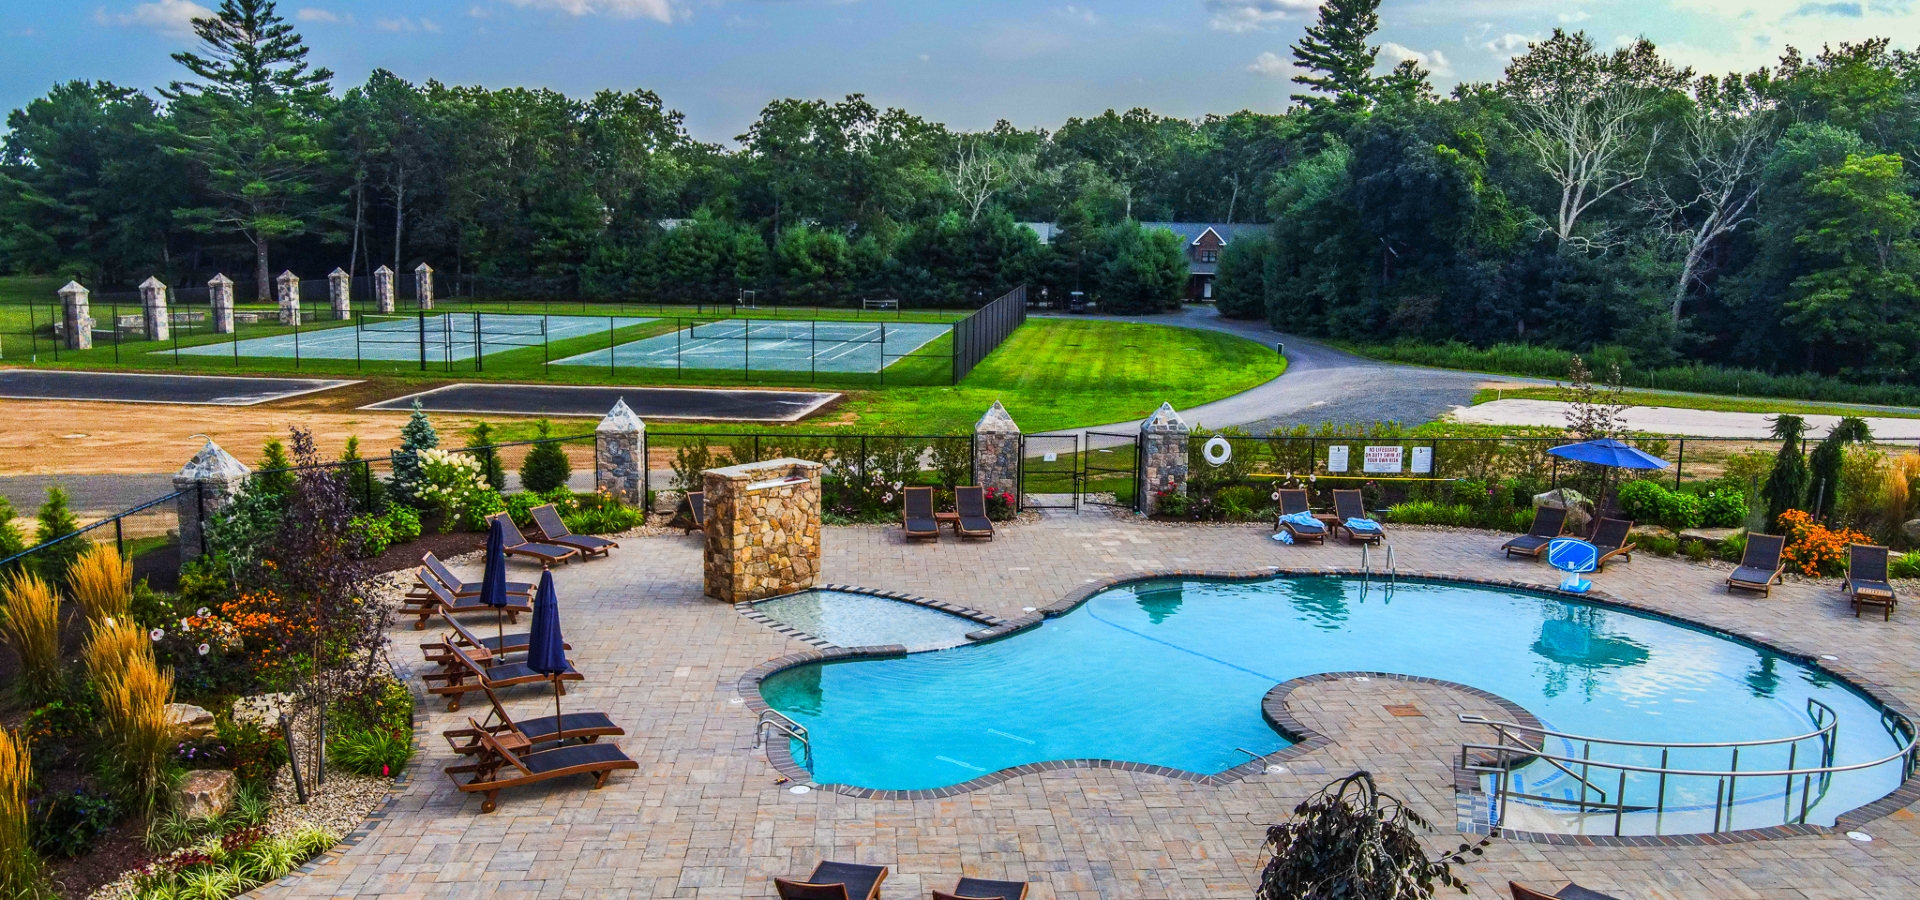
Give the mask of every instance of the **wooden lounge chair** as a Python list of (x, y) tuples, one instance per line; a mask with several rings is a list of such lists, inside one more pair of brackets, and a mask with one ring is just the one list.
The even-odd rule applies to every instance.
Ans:
[(1617, 900), (1617, 898), (1596, 892), (1571, 883), (1556, 893), (1551, 895), (1525, 887), (1514, 882), (1509, 882), (1509, 890), (1513, 900)]
[(955, 528), (961, 538), (985, 538), (990, 541), (994, 538), (994, 526), (987, 514), (983, 488), (978, 486), (961, 486), (954, 489), (957, 518)]
[(1025, 900), (1029, 886), (1027, 882), (1002, 881), (962, 877), (952, 892), (932, 891), (933, 900)]
[[(437, 613), (447, 617), (454, 614), (481, 612), (495, 612), (496, 608), (482, 602), (477, 595), (456, 596), (432, 573), (429, 567), (423, 566), (418, 571), (419, 579), (414, 590), (404, 600), (398, 615), (412, 615), (417, 618), (413, 630), (423, 630), (427, 619)], [(525, 596), (508, 592), (509, 605), (498, 609), (506, 614), (510, 623), (517, 622), (518, 614), (531, 612), (530, 604)]]
[[(420, 645), (429, 664), (447, 665), (446, 644), (450, 640), (465, 648), (479, 648), (497, 661), (507, 655), (528, 652), (530, 633), (497, 634), (492, 636), (478, 636), (465, 625), (442, 610), (441, 619), (451, 632), (444, 641), (425, 643)], [(570, 643), (563, 641), (564, 649), (572, 649)]]
[[(444, 644), (446, 651), (445, 662), (441, 670), (424, 675), (428, 693), (448, 697), (448, 711), (458, 711), (461, 695), (477, 691), (552, 681), (554, 676), (534, 672), (523, 662), (508, 663), (498, 661), (489, 653), (478, 648), (462, 648), (450, 640)], [(558, 676), (560, 681), (579, 681), (585, 678), (569, 664), (568, 671)], [(564, 684), (559, 684), (557, 689), (564, 695)]]
[(503, 551), (508, 558), (523, 556), (535, 559), (547, 565), (559, 562), (570, 562), (581, 554), (576, 548), (531, 542), (527, 540), (507, 514), (500, 513), (488, 517), (489, 522), (497, 520), (502, 523), (504, 536)]
[(1519, 555), (1537, 559), (1545, 550), (1553, 539), (1563, 535), (1568, 513), (1565, 508), (1544, 507), (1537, 508), (1532, 526), (1527, 534), (1516, 537), (1503, 544), (1502, 548), (1508, 558)]
[[(431, 551), (422, 556), (422, 565), (431, 575), (439, 580), (453, 596), (461, 598), (476, 597), (482, 592), (482, 582), (464, 582), (452, 573)], [(535, 589), (534, 584), (508, 581), (506, 585), (506, 591), (510, 596), (519, 595), (530, 602)]]
[(782, 900), (877, 900), (882, 883), (888, 874), (887, 867), (822, 861), (805, 881), (775, 878), (776, 891)]
[(1770, 597), (1770, 586), (1780, 581), (1784, 570), (1783, 553), (1785, 540), (1784, 536), (1749, 533), (1740, 566), (1729, 576), (1726, 582), (1729, 592), (1736, 588), (1758, 592)]
[(1877, 606), (1883, 608), (1883, 621), (1889, 620), (1897, 600), (1888, 577), (1889, 551), (1887, 547), (1855, 544), (1849, 547), (1849, 562), (1848, 573), (1841, 586), (1842, 590), (1849, 592), (1856, 618), (1859, 617), (1862, 606)]
[[(478, 723), (469, 718), (469, 722), (484, 749), (477, 762), (448, 767), (447, 772), (460, 791), (484, 794), (482, 813), (495, 811), (497, 793), (502, 789), (581, 774), (594, 775), (593, 789), (601, 788), (614, 770), (638, 768), (638, 764), (611, 743), (576, 744), (532, 752), (518, 739), (511, 736), (501, 738), (481, 730)], [(473, 773), (470, 781), (462, 781), (458, 775)]]
[(1600, 520), (1591, 541), (1599, 552), (1594, 571), (1602, 569), (1608, 561), (1617, 558), (1630, 562), (1634, 546), (1629, 539), (1634, 521), (1616, 518), (1604, 518)]
[(544, 540), (548, 543), (575, 549), (586, 559), (596, 555), (604, 557), (609, 555), (609, 551), (619, 546), (615, 541), (594, 536), (572, 534), (553, 505), (548, 504), (531, 509), (531, 515)]
[(903, 530), (907, 540), (938, 540), (939, 527), (934, 508), (934, 492), (932, 487), (908, 487), (903, 490)]
[(688, 493), (685, 498), (686, 508), (684, 514), (677, 514), (673, 522), (677, 527), (681, 527), (685, 534), (704, 530), (705, 524), (705, 505), (704, 492), (697, 491)]
[(1311, 513), (1306, 489), (1280, 489), (1280, 509), (1276, 521), (1276, 530), (1283, 530), (1290, 535), (1296, 544), (1306, 541), (1324, 544), (1329, 532), (1328, 526), (1317, 521), (1310, 525), (1285, 518), (1302, 513)]
[(591, 744), (601, 737), (625, 735), (624, 730), (613, 724), (607, 715), (601, 712), (586, 712), (566, 713), (560, 717), (546, 716), (517, 721), (509, 716), (498, 697), (490, 688), (482, 687), (493, 707), (488, 717), (476, 723), (469, 718), (477, 727), (451, 729), (443, 733), (453, 750), (459, 755), (474, 755), (484, 752), (485, 744), (478, 738), (482, 732), (504, 739), (509, 735), (515, 736), (530, 746), (576, 740)]
[(1339, 523), (1334, 527), (1345, 534), (1351, 543), (1377, 543), (1385, 539), (1384, 528), (1373, 531), (1357, 531), (1347, 527), (1345, 523), (1350, 520), (1360, 520), (1373, 521), (1365, 512), (1362, 492), (1358, 490), (1333, 490), (1332, 494)]

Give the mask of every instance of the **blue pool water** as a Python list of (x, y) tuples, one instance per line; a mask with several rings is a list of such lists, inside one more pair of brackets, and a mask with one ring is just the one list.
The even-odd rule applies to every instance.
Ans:
[(833, 590), (808, 590), (754, 603), (755, 610), (773, 620), (842, 648), (899, 645), (913, 651), (951, 647), (965, 642), (967, 634), (988, 627), (980, 623), (931, 608), (864, 593)]
[[(1623, 610), (1475, 586), (1429, 583), (1405, 584), (1386, 602), (1377, 586), (1363, 599), (1360, 583), (1328, 576), (1241, 582), (1158, 580), (1105, 590), (1073, 612), (1003, 641), (890, 659), (811, 664), (776, 673), (760, 687), (768, 704), (808, 727), (816, 781), (895, 790), (940, 788), (1019, 764), (1098, 757), (1214, 774), (1249, 760), (1240, 748), (1264, 755), (1288, 745), (1261, 716), (1260, 700), (1277, 683), (1320, 672), (1366, 670), (1437, 678), (1477, 687), (1516, 702), (1557, 731), (1619, 739), (1688, 742), (1775, 738), (1813, 731), (1807, 699), (1819, 699), (1838, 714), (1836, 764), (1877, 759), (1899, 749), (1872, 700), (1816, 670), (1742, 642)], [(1835, 776), (1812, 796), (1810, 822), (1821, 823), (1890, 792), (1901, 780), (1898, 763)], [(1740, 827), (1780, 822), (1783, 794), (1778, 782), (1742, 785)], [(1524, 790), (1549, 796), (1572, 796), (1564, 778), (1536, 764), (1520, 774)], [(1705, 808), (1714, 795), (1711, 782), (1669, 786), (1668, 806)], [(1751, 750), (1740, 763), (1743, 771), (1786, 764), (1786, 747)], [(1670, 763), (1706, 770), (1726, 762), (1724, 751), (1690, 757), (1678, 750)], [(1806, 766), (1815, 745), (1802, 742), (1799, 763)]]

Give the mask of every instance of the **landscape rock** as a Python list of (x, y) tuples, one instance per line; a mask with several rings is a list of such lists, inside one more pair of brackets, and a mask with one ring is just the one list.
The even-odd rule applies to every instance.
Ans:
[(293, 695), (289, 693), (272, 693), (238, 698), (233, 702), (232, 715), (234, 721), (241, 724), (252, 723), (264, 728), (277, 727), (282, 711), (292, 714)]
[(676, 512), (684, 496), (683, 492), (671, 490), (662, 490), (655, 492), (651, 510), (653, 514), (661, 516), (671, 516)]
[(1920, 541), (1920, 519), (1913, 519), (1905, 522), (1902, 527), (1903, 532), (1908, 538), (1916, 541)]
[(1555, 508), (1568, 510), (1566, 530), (1573, 533), (1584, 533), (1591, 520), (1586, 498), (1578, 492), (1567, 488), (1561, 488), (1535, 495), (1532, 499), (1533, 505), (1536, 509)]
[(167, 705), (167, 713), (170, 723), (183, 739), (195, 739), (212, 736), (217, 728), (211, 712), (198, 706), (182, 703), (173, 703)]
[(237, 780), (234, 772), (227, 770), (193, 770), (184, 775), (174, 793), (173, 806), (177, 813), (187, 819), (207, 819), (223, 815), (230, 809), (237, 792)]

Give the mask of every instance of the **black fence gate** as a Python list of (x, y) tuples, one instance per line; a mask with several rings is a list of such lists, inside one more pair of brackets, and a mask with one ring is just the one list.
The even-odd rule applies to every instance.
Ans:
[(1078, 434), (1037, 434), (1022, 436), (1021, 461), (1019, 483), (1019, 508), (1024, 509), (1076, 509), (1079, 494), (1080, 438)]
[(1138, 433), (1115, 433), (1087, 432), (1077, 477), (1079, 501), (1093, 505), (1139, 511), (1142, 457)]

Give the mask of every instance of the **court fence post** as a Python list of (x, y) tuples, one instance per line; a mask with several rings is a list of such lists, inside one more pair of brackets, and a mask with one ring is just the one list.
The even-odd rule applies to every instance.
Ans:
[(176, 492), (177, 539), (182, 562), (191, 561), (207, 551), (205, 532), (211, 518), (238, 494), (252, 471), (209, 439), (202, 448), (172, 479)]
[(614, 376), (616, 363), (615, 359), (617, 347), (616, 341), (614, 317), (609, 315), (609, 372), (610, 376)]
[(810, 351), (809, 360), (810, 376), (809, 380), (810, 384), (817, 381), (817, 328), (818, 320), (810, 320)]
[(743, 382), (751, 382), (750, 356), (751, 352), (751, 330), (753, 326), (753, 320), (749, 317), (745, 322), (745, 327), (742, 333), (743, 347)]
[(425, 324), (425, 310), (416, 310), (417, 324), (417, 336), (420, 371), (427, 371), (427, 358)]

